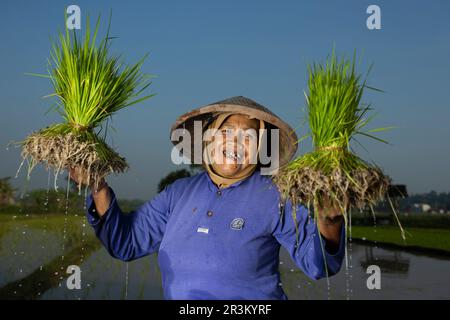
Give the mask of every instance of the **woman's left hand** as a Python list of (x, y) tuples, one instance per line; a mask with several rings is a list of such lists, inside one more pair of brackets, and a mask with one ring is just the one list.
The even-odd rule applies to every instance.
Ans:
[(348, 206), (348, 199), (346, 198), (342, 208), (335, 201), (331, 201), (329, 197), (326, 197), (323, 201), (323, 206), (318, 206), (318, 223), (317, 221), (318, 228), (321, 234), (325, 239), (327, 248), (330, 253), (335, 253), (339, 248), (340, 239), (342, 223), (344, 219), (343, 215), (345, 210), (347, 210)]
[(343, 217), (344, 211), (347, 210), (348, 204), (348, 199), (346, 198), (344, 202), (341, 206), (334, 201), (330, 201), (332, 200), (327, 196), (323, 198), (323, 206), (318, 205), (318, 209), (319, 219), (326, 222), (331, 223), (334, 221), (341, 221)]

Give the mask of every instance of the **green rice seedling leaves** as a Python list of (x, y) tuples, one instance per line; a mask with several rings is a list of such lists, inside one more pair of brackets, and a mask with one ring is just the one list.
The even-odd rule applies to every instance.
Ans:
[(324, 198), (330, 199), (333, 204), (342, 209), (347, 224), (347, 211), (353, 208), (361, 209), (367, 206), (372, 206), (380, 200), (384, 199), (391, 181), (376, 164), (364, 161), (352, 152), (350, 148), (350, 143), (358, 134), (381, 142), (388, 143), (374, 134), (390, 129), (392, 127), (365, 129), (374, 117), (367, 114), (372, 110), (371, 105), (364, 105), (361, 100), (365, 89), (381, 91), (366, 85), (368, 73), (364, 79), (356, 71), (356, 52), (351, 60), (344, 57), (339, 60), (333, 49), (332, 55), (328, 57), (325, 64), (315, 63), (308, 66), (308, 90), (305, 94), (307, 106), (307, 116), (309, 124), (309, 135), (312, 139), (314, 150), (298, 157), (283, 167), (279, 171), (273, 178), (282, 195), (289, 195), (281, 201), (288, 199), (294, 204), (306, 204), (322, 205)]
[(82, 167), (88, 172), (89, 178), (96, 181), (110, 173), (120, 173), (128, 168), (126, 161), (105, 142), (106, 137), (99, 137), (99, 131), (105, 126), (106, 133), (110, 117), (120, 110), (137, 104), (151, 98), (154, 94), (141, 95), (151, 85), (150, 76), (140, 72), (147, 55), (133, 65), (128, 65), (123, 62), (121, 57), (110, 54), (110, 43), (112, 39), (109, 35), (110, 25), (108, 27), (107, 35), (99, 41), (98, 36), (100, 21), (99, 16), (93, 31), (87, 18), (84, 40), (79, 38), (75, 31), (71, 32), (66, 28), (65, 32), (60, 32), (57, 41), (53, 41), (48, 67), (48, 75), (37, 75), (51, 80), (55, 92), (46, 97), (57, 97), (57, 102), (49, 111), (55, 110), (63, 117), (64, 122), (50, 126), (33, 133), (21, 142), (23, 159), (28, 161), (29, 173), (37, 163), (45, 163), (49, 168), (53, 168), (56, 173), (69, 167)]

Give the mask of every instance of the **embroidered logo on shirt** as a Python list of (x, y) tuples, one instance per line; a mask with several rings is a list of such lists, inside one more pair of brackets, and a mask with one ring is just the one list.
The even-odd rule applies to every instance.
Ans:
[(230, 225), (230, 228), (234, 230), (241, 230), (243, 228), (244, 224), (244, 219), (242, 218), (237, 218), (233, 219)]

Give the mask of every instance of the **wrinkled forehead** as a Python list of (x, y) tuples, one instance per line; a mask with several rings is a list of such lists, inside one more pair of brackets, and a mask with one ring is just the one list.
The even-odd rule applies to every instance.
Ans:
[(225, 121), (224, 121), (220, 127), (221, 128), (242, 129), (258, 129), (259, 127), (259, 120), (247, 115), (241, 114), (237, 114), (229, 116)]

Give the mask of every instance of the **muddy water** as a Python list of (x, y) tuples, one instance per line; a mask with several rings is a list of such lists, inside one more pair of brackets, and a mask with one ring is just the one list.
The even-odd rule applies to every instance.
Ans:
[[(127, 264), (111, 258), (92, 233), (91, 228), (86, 228), (86, 235), (83, 235), (84, 217), (64, 216), (46, 216), (46, 233), (41, 232), (44, 225), (41, 217), (16, 218), (5, 215), (0, 217), (0, 299), (162, 299), (161, 276), (158, 268), (156, 254)], [(280, 253), (280, 270), (282, 277), (282, 285), (289, 299), (450, 299), (450, 259), (445, 257), (422, 255), (362, 244), (352, 243), (351, 269), (346, 273), (344, 269), (337, 275), (330, 278), (330, 286), (328, 290), (326, 280), (313, 281), (307, 278), (293, 263), (284, 250)], [(69, 290), (66, 285), (66, 267), (72, 264), (80, 266), (82, 273), (81, 290)], [(366, 272), (368, 265), (378, 265), (381, 269), (381, 289), (368, 290), (366, 282), (369, 276)]]

